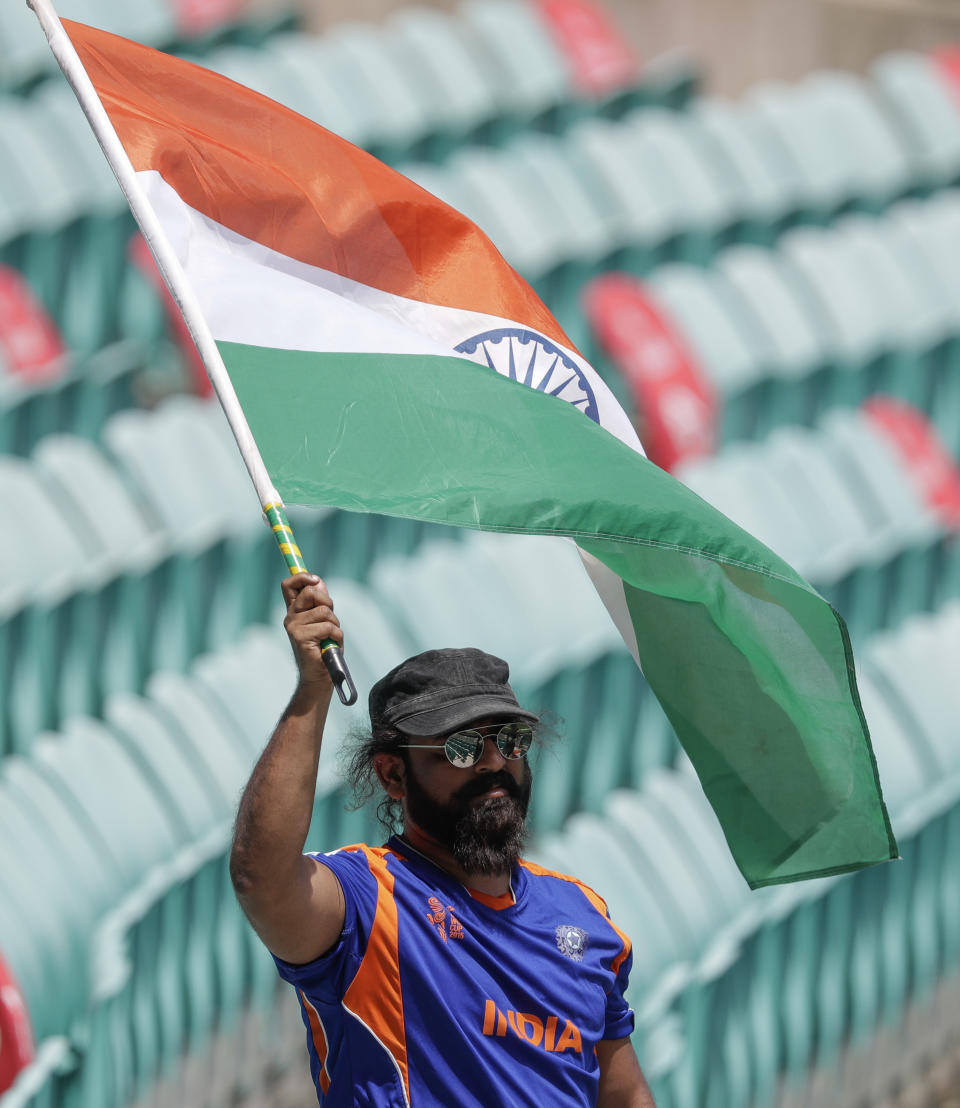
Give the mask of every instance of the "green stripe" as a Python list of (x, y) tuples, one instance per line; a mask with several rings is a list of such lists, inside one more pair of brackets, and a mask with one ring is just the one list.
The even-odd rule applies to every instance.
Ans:
[(404, 516), (480, 529), (571, 536), (622, 578), (645, 672), (698, 772), (743, 874), (753, 886), (833, 873), (897, 856), (856, 691), (845, 628), (830, 606), (779, 557), (670, 477), (570, 406), (459, 358), (281, 352), (221, 342), (221, 352), (271, 477), (285, 501)]

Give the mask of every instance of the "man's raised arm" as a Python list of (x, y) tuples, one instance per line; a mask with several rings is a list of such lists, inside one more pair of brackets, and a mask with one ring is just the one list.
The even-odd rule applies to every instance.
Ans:
[(321, 654), (321, 643), (328, 638), (342, 645), (343, 636), (326, 587), (317, 576), (302, 574), (285, 579), (282, 586), (287, 612), (284, 622), (300, 672), (297, 688), (247, 783), (240, 803), (230, 860), (230, 874), (240, 905), (267, 948), (284, 961), (299, 964), (311, 961), (336, 944), (344, 922), (344, 901), (339, 882), (329, 868), (302, 854), (313, 810), (319, 756), (332, 687)]

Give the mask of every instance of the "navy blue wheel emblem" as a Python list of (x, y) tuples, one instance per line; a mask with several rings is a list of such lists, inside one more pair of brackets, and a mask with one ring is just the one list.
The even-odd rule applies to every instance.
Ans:
[(565, 353), (538, 333), (520, 328), (501, 328), (476, 335), (456, 346), (455, 350), (513, 380), (550, 395), (557, 396), (583, 411), (592, 421), (600, 423), (595, 395), (589, 381), (579, 366)]

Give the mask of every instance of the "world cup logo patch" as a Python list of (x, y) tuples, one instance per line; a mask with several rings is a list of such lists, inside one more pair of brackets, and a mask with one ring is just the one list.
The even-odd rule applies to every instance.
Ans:
[(588, 943), (589, 935), (582, 929), (574, 925), (560, 924), (556, 929), (556, 942), (560, 952), (575, 962), (581, 962)]

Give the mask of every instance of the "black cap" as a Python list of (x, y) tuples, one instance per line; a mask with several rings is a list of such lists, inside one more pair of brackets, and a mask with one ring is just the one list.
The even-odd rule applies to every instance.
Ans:
[(371, 723), (375, 731), (387, 727), (395, 728), (406, 734), (419, 737), (446, 734), (484, 719), (519, 719), (536, 723), (540, 717), (521, 708), (508, 682), (509, 668), (505, 661), (475, 648), (451, 649), (447, 648), (423, 652), (399, 664), (372, 687), (368, 698)]

